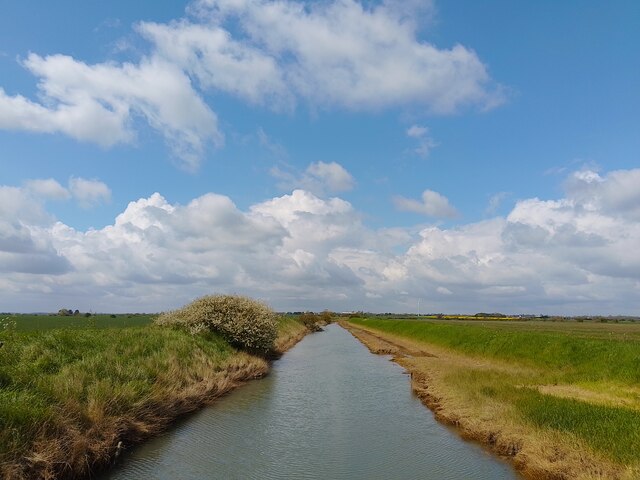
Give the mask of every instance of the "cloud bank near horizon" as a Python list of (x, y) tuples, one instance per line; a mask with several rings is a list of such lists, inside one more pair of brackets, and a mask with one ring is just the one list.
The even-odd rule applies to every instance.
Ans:
[(200, 295), (215, 292), (240, 293), (262, 298), (280, 310), (322, 309), (415, 312), (420, 298), (422, 311), (441, 312), (503, 311), (512, 313), (637, 314), (640, 309), (639, 192), (640, 168), (602, 174), (589, 170), (576, 171), (566, 178), (564, 197), (552, 200), (534, 198), (519, 200), (507, 215), (448, 229), (431, 224), (418, 229), (371, 229), (365, 225), (362, 214), (352, 204), (338, 197), (321, 197), (302, 189), (255, 204), (243, 211), (228, 197), (210, 192), (183, 205), (169, 203), (159, 192), (131, 202), (110, 226), (81, 232), (61, 222), (46, 211), (47, 201), (66, 198), (73, 193), (52, 179), (35, 179), (20, 186), (0, 186), (0, 309), (12, 311), (52, 311), (64, 306), (97, 311), (158, 311), (177, 307)]

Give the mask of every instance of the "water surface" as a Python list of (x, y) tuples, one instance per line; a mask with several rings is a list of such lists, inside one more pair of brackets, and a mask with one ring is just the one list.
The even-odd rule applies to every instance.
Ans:
[(518, 479), (510, 466), (474, 444), (463, 441), (451, 430), (436, 422), (432, 414), (411, 392), (409, 379), (401, 367), (389, 361), (388, 357), (371, 354), (364, 346), (338, 325), (331, 325), (322, 333), (309, 335), (277, 362), (267, 378), (249, 383), (215, 402), (213, 406), (194, 415), (163, 436), (153, 439), (128, 454), (121, 465), (104, 477), (112, 480), (171, 479), (404, 479)]

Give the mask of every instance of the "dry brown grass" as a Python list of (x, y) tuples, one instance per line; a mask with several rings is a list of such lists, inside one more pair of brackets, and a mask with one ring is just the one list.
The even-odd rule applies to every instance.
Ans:
[(393, 355), (393, 360), (404, 367), (411, 375), (412, 388), (421, 401), (432, 410), (439, 421), (456, 427), (464, 438), (479, 442), (499, 455), (509, 458), (520, 473), (528, 479), (574, 479), (578, 480), (597, 479), (621, 479), (628, 480), (640, 478), (640, 472), (637, 468), (617, 465), (595, 453), (581, 441), (570, 435), (536, 428), (522, 421), (512, 405), (474, 394), (462, 383), (474, 372), (495, 372), (500, 375), (516, 377), (530, 372), (523, 372), (524, 367), (493, 360), (474, 358), (458, 354), (446, 349), (354, 325), (347, 322), (340, 323), (374, 353)]
[(302, 323), (295, 321), (282, 322), (282, 320), (279, 330), (279, 334), (275, 342), (274, 351), (276, 357), (280, 356), (290, 349), (309, 333), (313, 331), (308, 328)]
[(591, 388), (587, 385), (586, 386), (570, 385), (539, 385), (537, 390), (544, 394), (564, 398), (578, 399), (586, 402), (608, 406), (618, 406), (640, 410), (640, 388), (626, 387), (622, 387), (612, 384), (607, 386), (606, 391), (601, 391), (603, 386), (599, 385), (597, 389)]
[[(146, 399), (130, 411), (117, 415), (108, 414), (108, 405), (89, 405), (89, 417), (83, 420), (75, 415), (76, 409), (69, 408), (68, 413), (58, 416), (65, 419), (64, 423), (58, 422), (55, 426), (43, 425), (28, 454), (18, 461), (3, 465), (1, 470), (2, 478), (7, 480), (83, 478), (109, 465), (123, 450), (163, 431), (177, 419), (200, 408), (247, 381), (264, 376), (270, 370), (267, 361), (262, 358), (239, 352), (220, 365), (208, 365), (206, 361), (202, 363), (202, 368), (185, 375), (177, 364), (162, 381), (167, 384), (160, 394)], [(170, 378), (174, 378), (172, 386)]]
[(278, 337), (275, 342), (274, 351), (276, 358), (288, 350), (309, 333), (319, 332), (323, 330), (322, 326), (325, 326), (333, 321), (333, 317), (330, 312), (325, 311), (320, 314), (310, 316), (305, 314), (296, 317), (290, 316), (284, 316), (279, 319), (278, 328)]

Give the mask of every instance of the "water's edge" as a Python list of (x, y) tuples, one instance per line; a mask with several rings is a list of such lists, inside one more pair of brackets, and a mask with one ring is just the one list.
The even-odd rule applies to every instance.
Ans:
[(408, 378), (403, 369), (384, 357), (373, 355), (347, 331), (337, 325), (331, 325), (321, 334), (307, 336), (278, 361), (274, 362), (269, 376), (246, 385), (217, 400), (213, 406), (200, 411), (165, 434), (148, 442), (126, 455), (125, 461), (102, 478), (111, 479), (293, 478), (364, 478), (513, 479), (517, 477), (510, 465), (490, 455), (479, 446), (466, 442), (435, 420), (433, 416), (411, 392)]
[[(247, 363), (241, 361), (237, 364), (230, 363), (226, 369), (221, 371), (217, 382), (211, 384), (205, 380), (201, 388), (196, 384), (188, 386), (194, 393), (189, 397), (179, 399), (176, 406), (166, 405), (162, 406), (164, 414), (159, 420), (140, 419), (133, 422), (137, 430), (143, 427), (143, 433), (129, 434), (125, 425), (124, 430), (119, 432), (118, 437), (122, 439), (109, 449), (112, 453), (103, 459), (103, 461), (92, 466), (90, 474), (87, 478), (109, 478), (112, 472), (127, 462), (127, 458), (148, 443), (164, 435), (168, 435), (183, 424), (189, 422), (191, 418), (203, 409), (208, 408), (221, 398), (248, 383), (262, 379), (269, 374), (273, 364), (307, 335), (313, 332), (307, 328), (303, 328), (276, 339), (276, 346), (270, 357), (264, 357), (248, 356), (254, 360)], [(69, 478), (86, 478), (72, 473)], [(238, 355), (244, 355), (241, 351)]]

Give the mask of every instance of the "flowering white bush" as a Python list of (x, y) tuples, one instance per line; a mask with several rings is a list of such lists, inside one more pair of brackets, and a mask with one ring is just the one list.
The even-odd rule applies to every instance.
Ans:
[(272, 349), (277, 335), (277, 328), (276, 315), (267, 305), (247, 297), (234, 295), (210, 295), (198, 299), (178, 310), (162, 314), (155, 322), (160, 325), (174, 325), (184, 327), (193, 334), (205, 331), (212, 331), (220, 334), (231, 344), (248, 350), (266, 352)]

